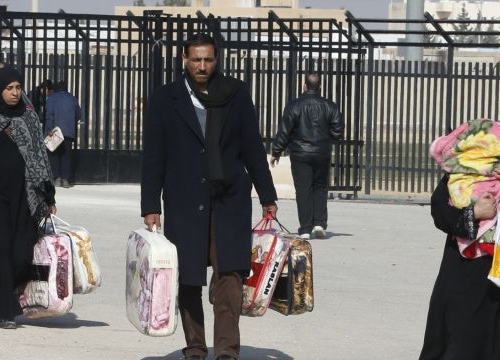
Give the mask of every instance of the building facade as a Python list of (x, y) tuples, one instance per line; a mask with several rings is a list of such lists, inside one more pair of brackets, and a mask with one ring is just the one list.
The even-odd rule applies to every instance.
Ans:
[(161, 10), (165, 14), (196, 17), (198, 11), (206, 15), (211, 14), (217, 17), (235, 17), (266, 18), (270, 10), (274, 11), (280, 18), (322, 18), (335, 19), (339, 22), (345, 22), (345, 10), (339, 9), (324, 9), (300, 8), (297, 0), (236, 0), (232, 1), (222, 0), (210, 0), (207, 6), (207, 1), (201, 0), (191, 0), (191, 6), (115, 6), (115, 15), (125, 15), (130, 12), (138, 16), (142, 16), (144, 11), (157, 10)]

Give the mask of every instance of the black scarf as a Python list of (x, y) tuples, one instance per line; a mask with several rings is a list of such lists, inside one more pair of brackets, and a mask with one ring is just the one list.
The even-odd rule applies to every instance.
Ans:
[[(24, 114), (26, 110), (26, 105), (23, 100), (22, 97), (16, 105), (12, 106), (8, 105), (0, 94), (0, 114), (8, 118), (18, 117)], [(21, 84), (23, 83), (22, 75), (15, 69), (9, 66), (4, 66), (6, 67), (0, 68), (0, 90), (3, 92), (10, 83), (17, 81)]]
[(229, 109), (228, 105), (243, 83), (235, 78), (225, 76), (220, 73), (215, 73), (208, 83), (208, 94), (200, 92), (188, 72), (185, 71), (186, 80), (198, 99), (205, 107), (207, 111), (207, 117), (206, 138), (209, 162), (209, 172), (211, 183), (211, 193), (213, 198), (219, 198), (227, 192), (228, 185), (224, 177), (224, 173), (222, 165), (222, 160), (220, 150), (220, 140), (222, 129), (224, 122), (227, 117)]

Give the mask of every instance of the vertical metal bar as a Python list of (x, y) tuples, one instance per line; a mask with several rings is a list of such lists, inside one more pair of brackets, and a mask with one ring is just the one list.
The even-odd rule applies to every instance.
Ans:
[(452, 116), (452, 106), (453, 104), (452, 93), (454, 85), (453, 78), (454, 51), (454, 47), (450, 45), (447, 52), (448, 58), (447, 57), (446, 78), (447, 82), (446, 83), (446, 91), (445, 116), (446, 132), (451, 131), (452, 127), (452, 122), (451, 124)]
[[(365, 170), (365, 194), (370, 194), (371, 186), (373, 163), (373, 157), (376, 153), (377, 146), (376, 141), (372, 141), (375, 133), (376, 135), (377, 125), (374, 119), (376, 115), (376, 110), (374, 110), (373, 99), (376, 99), (377, 86), (378, 84), (377, 79), (374, 79), (374, 51), (373, 44), (368, 45), (367, 74), (366, 72), (367, 80), (367, 86), (366, 88), (367, 92), (366, 96), (367, 102), (366, 131), (365, 149), (366, 155)], [(361, 122), (361, 118), (356, 118), (355, 122)], [(357, 81), (361, 80), (362, 73)], [(359, 105), (363, 107), (363, 104)]]
[[(435, 98), (431, 94), (432, 84), (434, 81), (432, 69), (432, 63), (424, 62), (422, 66), (424, 70), (422, 73), (422, 81), (426, 83), (423, 87), (422, 92), (423, 105), (422, 116), (420, 120), (420, 136), (421, 140), (419, 141), (424, 148), (420, 148), (421, 158), (419, 163), (424, 165), (423, 170), (419, 165), (418, 180), (420, 178), (418, 191), (428, 191), (428, 183), (430, 179), (429, 172), (429, 167), (431, 166), (429, 156), (430, 135), (431, 121), (430, 123), (431, 115), (431, 110), (435, 105)], [(423, 188), (420, 186), (423, 180)]]
[[(385, 150), (384, 169), (385, 167), (384, 178), (386, 179), (385, 184), (384, 190), (387, 191), (389, 190), (389, 186), (394, 180), (394, 173), (390, 171), (392, 158), (391, 154), (391, 150), (394, 146), (393, 142), (394, 140), (394, 136), (391, 136), (391, 124), (394, 119), (395, 109), (393, 109), (391, 105), (392, 101), (391, 101), (396, 91), (396, 86), (395, 82), (396, 76), (396, 71), (398, 67), (398, 61), (388, 63), (388, 76), (389, 74), (387, 89), (387, 96), (386, 105), (387, 113), (386, 136)], [(393, 67), (395, 68), (393, 73)], [(393, 189), (392, 185), (390, 189)]]
[(482, 63), (481, 65), (482, 69), (481, 68), (480, 84), (481, 90), (480, 94), (481, 94), (479, 106), (479, 111), (476, 117), (481, 118), (489, 118), (489, 115), (487, 110), (486, 109), (486, 102), (489, 96), (489, 95), (486, 91), (486, 85), (487, 81), (486, 78), (487, 74), (487, 70), (486, 63)]
[[(384, 97), (377, 95), (376, 99), (380, 99), (380, 124), (379, 129), (381, 129), (373, 134), (376, 139), (378, 133), (380, 137), (374, 142), (377, 143), (380, 150), (374, 149), (372, 156), (374, 165), (375, 167), (378, 162), (378, 188), (383, 189), (384, 161), (385, 163), (386, 156), (384, 156), (385, 151), (384, 142), (386, 132), (385, 131), (386, 126), (385, 125), (386, 119), (388, 119), (388, 115), (386, 115), (388, 109), (384, 101)], [(388, 94), (390, 93), (386, 90), (386, 86), (389, 82), (386, 69), (387, 61), (383, 60), (377, 61), (377, 78), (380, 78), (380, 94)], [(387, 99), (390, 96), (386, 96)]]
[(494, 102), (494, 113), (493, 118), (495, 119), (499, 119), (499, 108), (500, 106), (498, 97), (500, 97), (500, 81), (499, 83), (498, 79), (500, 76), (500, 66), (498, 62), (494, 67), (494, 72), (492, 73), (492, 77), (491, 81), (495, 84), (494, 89), (495, 87), (496, 101), (492, 101), (493, 104)]
[[(273, 49), (273, 26), (274, 22), (271, 16), (271, 11), (268, 17), (268, 34), (267, 53), (266, 86), (266, 96), (265, 105), (267, 110), (265, 116), (265, 134), (269, 134), (271, 130), (270, 127), (272, 115), (272, 111), (271, 111), (273, 104), (272, 99), (273, 71), (272, 73), (273, 63), (272, 59)], [(269, 154), (270, 148), (271, 139), (264, 136), (264, 141), (266, 150)]]
[[(415, 61), (406, 61), (406, 65), (404, 71), (405, 77), (407, 81), (405, 92), (407, 97), (406, 102), (406, 112), (407, 116), (401, 116), (400, 119), (401, 138), (400, 136), (401, 146), (401, 159), (402, 163), (401, 166), (402, 173), (400, 180), (402, 183), (402, 189), (406, 192), (408, 192), (408, 179), (411, 173), (411, 158), (412, 156), (410, 152), (410, 129), (414, 119), (412, 119), (415, 115), (411, 108), (412, 102), (415, 103), (415, 98), (412, 99), (411, 95), (415, 95), (414, 91), (416, 90), (415, 81)], [(403, 133), (403, 127), (404, 129), (404, 136)]]
[[(103, 108), (103, 113), (104, 117), (103, 119), (104, 145), (104, 149), (108, 151), (116, 148), (116, 142), (119, 137), (118, 128), (114, 122), (115, 133), (112, 139), (113, 122), (112, 115), (112, 110), (111, 106), (104, 105)], [(104, 54), (104, 81), (103, 86), (99, 88), (104, 90), (103, 99), (103, 104), (107, 104), (111, 104), (111, 102), (113, 91), (112, 85), (113, 81), (113, 73), (112, 68), (113, 60), (112, 55)]]

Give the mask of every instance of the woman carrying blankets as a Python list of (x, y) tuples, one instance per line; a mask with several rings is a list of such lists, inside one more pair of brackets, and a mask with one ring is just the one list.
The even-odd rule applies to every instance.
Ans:
[(500, 195), (500, 123), (485, 119), (478, 119), (467, 122), (449, 134), (435, 140), (431, 146), (431, 155), (446, 173), (432, 194), (431, 203), (431, 212), (436, 227), (448, 234), (441, 265), (431, 296), (423, 347), (419, 359), (424, 360), (439, 359), (462, 360), (500, 360), (500, 289), (487, 278), (492, 264), (493, 244), (493, 235), (496, 225), (497, 206)]
[(46, 150), (44, 146), (39, 118), (33, 109), (27, 108), (22, 98), (22, 78), (20, 73), (12, 67), (6, 66), (0, 69), (0, 198), (0, 328), (9, 329), (16, 329), (15, 316), (21, 314), (21, 309), (14, 289), (28, 280), (33, 254), (33, 249), (37, 239), (37, 226), (40, 220), (51, 213), (56, 214), (53, 182)]

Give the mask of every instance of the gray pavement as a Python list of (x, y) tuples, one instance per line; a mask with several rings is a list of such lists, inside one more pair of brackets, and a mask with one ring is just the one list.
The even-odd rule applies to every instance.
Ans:
[[(241, 318), (242, 359), (251, 360), (271, 359), (396, 360), (417, 359), (422, 341), (429, 298), (440, 261), (445, 236), (433, 227), (427, 196), (423, 195), (418, 200), (375, 197), (364, 196), (357, 200), (330, 200), (328, 204), (330, 223), (327, 240), (311, 240), (313, 248), (315, 307), (311, 313), (287, 317), (270, 310), (261, 318)], [(18, 317), (18, 330), (0, 330), (0, 359), (79, 360), (83, 359), (112, 360), (116, 359), (171, 360), (182, 359), (180, 349), (185, 345), (181, 325), (172, 336), (155, 338), (142, 335), (128, 322), (125, 311), (125, 254), (127, 237), (130, 231), (142, 226), (139, 208), (139, 185), (80, 185), (70, 189), (58, 189), (57, 198), (60, 217), (70, 223), (86, 227), (90, 232), (103, 274), (103, 284), (94, 294), (75, 295), (73, 308), (69, 314), (63, 317), (34, 320)], [(291, 231), (296, 231), (298, 224), (294, 200), (279, 200), (278, 218)], [(205, 295), (207, 344), (212, 351), (213, 318), (210, 306)], [(254, 199), (254, 223), (260, 214), (257, 200)]]

